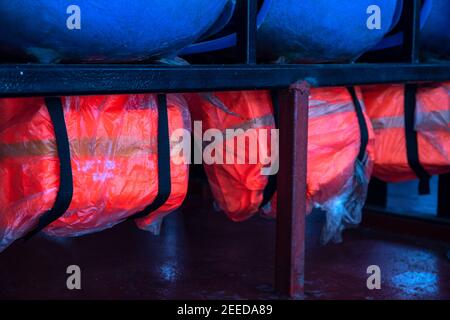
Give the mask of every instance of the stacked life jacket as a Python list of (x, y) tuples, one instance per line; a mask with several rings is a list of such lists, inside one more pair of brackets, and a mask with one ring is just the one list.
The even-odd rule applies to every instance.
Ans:
[(397, 182), (415, 179), (419, 178), (419, 193), (424, 194), (429, 193), (429, 180), (431, 175), (436, 175), (450, 172), (450, 82), (437, 84), (407, 85), (383, 85), (369, 86), (362, 88), (367, 111), (373, 125), (376, 137), (375, 144), (375, 161), (373, 175), (386, 182)]
[[(314, 207), (322, 208), (327, 214), (327, 221), (322, 233), (322, 242), (340, 241), (341, 232), (345, 226), (358, 224), (361, 219), (361, 211), (366, 197), (373, 159), (373, 132), (365, 112), (359, 89), (336, 87), (338, 88), (311, 89), (309, 112), (307, 180), (307, 204), (309, 213)], [(217, 206), (235, 221), (241, 221), (250, 217), (259, 211), (266, 215), (276, 216), (276, 196), (272, 197), (276, 179), (261, 174), (264, 158), (256, 164), (205, 164), (205, 169)], [(223, 131), (228, 128), (239, 128), (274, 129), (276, 125), (272, 114), (278, 107), (277, 96), (266, 91), (242, 91), (210, 94), (206, 96), (197, 94), (189, 96), (188, 101), (194, 119), (202, 121), (203, 129), (216, 128)], [(268, 140), (263, 147), (270, 148), (272, 141)]]
[(109, 228), (125, 219), (135, 218), (139, 227), (146, 229), (163, 216), (179, 207), (187, 192), (188, 170), (186, 162), (174, 161), (174, 157), (184, 157), (180, 154), (170, 155), (170, 150), (179, 139), (171, 134), (178, 128), (190, 129), (190, 120), (185, 101), (180, 96), (147, 94), (143, 95), (121, 95), (51, 98), (9, 98), (0, 100), (0, 252), (17, 239), (30, 237), (41, 230), (52, 236), (77, 236)]
[[(271, 138), (270, 129), (275, 129), (275, 125), (270, 93), (266, 91), (235, 91), (234, 92), (202, 93), (185, 95), (194, 121), (201, 121), (202, 132), (197, 132), (194, 127), (194, 136), (201, 140), (201, 136), (209, 129), (215, 129), (220, 130), (223, 136), (221, 157), (223, 164), (210, 164), (204, 163), (205, 170), (216, 204), (232, 221), (242, 221), (248, 219), (258, 211), (263, 198), (263, 192), (269, 177), (260, 173), (268, 159), (260, 158), (253, 164), (248, 164), (248, 156), (243, 164), (237, 164), (237, 149), (232, 155), (233, 159), (232, 163), (226, 163), (226, 144), (237, 145), (237, 137), (226, 140), (226, 129), (255, 129), (247, 132), (254, 140), (262, 130), (269, 129), (266, 142), (258, 145), (258, 154), (264, 156), (269, 154)], [(249, 156), (249, 149), (250, 145), (246, 145), (245, 155)]]

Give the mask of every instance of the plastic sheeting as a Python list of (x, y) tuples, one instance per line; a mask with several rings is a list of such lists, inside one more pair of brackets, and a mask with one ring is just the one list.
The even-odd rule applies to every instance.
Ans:
[[(69, 139), (73, 180), (73, 199), (66, 213), (43, 230), (48, 234), (58, 236), (78, 236), (111, 227), (134, 213), (139, 212), (152, 202), (158, 193), (157, 150), (157, 122), (158, 116), (156, 95), (116, 95), (112, 96), (63, 97), (64, 115)], [(59, 185), (59, 163), (53, 125), (51, 121), (43, 98), (16, 98), (0, 100), (0, 211), (0, 251), (35, 227), (39, 218), (53, 206)], [(182, 202), (187, 191), (188, 171), (187, 164), (171, 161), (171, 172), (172, 192), (167, 202), (156, 211), (137, 222), (141, 228), (149, 228), (152, 223), (178, 207)], [(169, 133), (178, 128), (190, 128), (190, 119), (185, 102), (181, 96), (168, 95)], [(180, 140), (173, 134), (172, 147)], [(173, 159), (182, 155), (171, 155)]]
[[(360, 130), (357, 117), (351, 96), (346, 88), (329, 88), (325, 89), (312, 89), (310, 99), (308, 137), (307, 193), (308, 213), (315, 207), (323, 209), (328, 217), (322, 233), (322, 242), (341, 241), (341, 231), (346, 227), (359, 224), (361, 218), (361, 210), (364, 204), (373, 161), (373, 132), (367, 117), (365, 119), (368, 125), (369, 139), (365, 159), (361, 162), (357, 159), (361, 143)], [(248, 122), (253, 123), (252, 128), (275, 128), (271, 115), (272, 111), (272, 104), (269, 93), (264, 91), (252, 91), (209, 94), (207, 98), (203, 98), (199, 95), (191, 95), (189, 101), (194, 119), (203, 120), (203, 129), (218, 127), (221, 131), (230, 128), (249, 128)], [(268, 180), (266, 176), (261, 175), (262, 161), (257, 164), (219, 164), (205, 165), (205, 170), (217, 205), (234, 221), (240, 221), (250, 217), (258, 211), (263, 198), (263, 193)], [(276, 197), (262, 209), (263, 214), (272, 216), (276, 214)], [(270, 119), (269, 123), (260, 119)]]
[[(376, 153), (373, 176), (387, 182), (397, 182), (416, 179), (416, 175), (408, 164), (404, 123), (404, 85), (378, 85), (364, 87), (363, 92), (368, 114), (373, 124), (376, 136), (375, 149)], [(450, 172), (450, 82), (440, 84), (419, 85), (416, 98), (415, 129), (417, 136), (419, 160), (424, 169), (431, 175), (435, 175)]]
[[(396, 13), (402, 1), (396, 0), (340, 0), (338, 4), (327, 0), (272, 0), (268, 12), (267, 16), (258, 31), (258, 54), (266, 60), (273, 61), (281, 58), (288, 62), (317, 63), (343, 61), (350, 61), (355, 59), (375, 45), (390, 31), (396, 18)], [(378, 26), (373, 25), (378, 16), (380, 20)]]
[(13, 1), (0, 1), (0, 46), (15, 56), (22, 53), (32, 56), (41, 63), (68, 62), (122, 62), (173, 57), (181, 49), (194, 42), (208, 31), (216, 31), (219, 26), (215, 24), (216, 30), (209, 30), (221, 15), (229, 0), (187, 0), (183, 1), (153, 0), (79, 0), (75, 1), (47, 0), (43, 1), (27, 0), (15, 0)]
[[(374, 137), (369, 118), (364, 113), (369, 135), (365, 158), (361, 162), (358, 158), (361, 142), (361, 135), (355, 108), (351, 96), (346, 88), (337, 87), (322, 89), (311, 89), (309, 112), (307, 170), (307, 190), (308, 212), (315, 208), (323, 210), (326, 215), (326, 222), (322, 230), (321, 243), (342, 242), (342, 231), (346, 228), (358, 225), (361, 221), (363, 207), (366, 199), (368, 185), (373, 165), (374, 151), (373, 147)], [(273, 215), (276, 208), (276, 200), (263, 209), (266, 214)], [(360, 91), (356, 90), (359, 100), (364, 112), (364, 107)]]
[[(217, 129), (224, 133), (226, 129), (255, 129), (250, 135), (254, 140), (261, 130), (275, 128), (270, 95), (267, 91), (239, 91), (234, 92), (224, 92), (186, 95), (190, 108), (193, 120), (202, 121), (202, 134), (209, 129)], [(267, 176), (260, 174), (266, 159), (261, 159), (255, 164), (237, 164), (237, 148), (232, 155), (235, 161), (230, 164), (204, 164), (206, 174), (217, 206), (234, 221), (242, 221), (256, 213), (263, 198), (263, 192), (268, 180)], [(224, 141), (229, 144), (236, 144), (239, 138), (235, 137)], [(260, 148), (270, 148), (270, 133), (269, 133), (266, 145), (259, 145)], [(226, 160), (226, 144), (224, 144), (222, 157)], [(245, 152), (248, 156), (248, 147)], [(198, 133), (194, 132), (198, 139)], [(268, 154), (266, 150), (263, 154)]]

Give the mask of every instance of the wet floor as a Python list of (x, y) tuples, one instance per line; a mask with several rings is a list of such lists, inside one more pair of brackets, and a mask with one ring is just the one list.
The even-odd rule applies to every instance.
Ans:
[[(140, 230), (130, 221), (103, 232), (70, 240), (54, 240), (40, 235), (26, 243), (16, 243), (0, 255), (0, 299), (241, 299), (265, 299), (278, 297), (273, 291), (275, 222), (257, 217), (243, 223), (233, 223), (212, 209), (209, 202), (197, 194), (191, 196), (180, 211), (171, 215), (166, 219), (160, 236), (155, 236)], [(318, 245), (321, 219), (320, 214), (308, 218), (306, 270), (306, 299), (450, 299), (450, 263), (446, 255), (450, 248), (448, 244), (395, 235), (378, 230), (360, 229), (345, 232), (344, 243), (325, 246)], [(78, 265), (81, 269), (81, 291), (71, 291), (66, 288), (66, 268), (70, 265)], [(381, 270), (381, 290), (369, 290), (366, 285), (368, 265), (378, 265)]]

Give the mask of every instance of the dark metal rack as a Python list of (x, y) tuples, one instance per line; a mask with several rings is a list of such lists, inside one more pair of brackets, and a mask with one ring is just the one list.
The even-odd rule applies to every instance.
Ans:
[(302, 80), (306, 81), (313, 87), (340, 86), (359, 84), (430, 81), (442, 81), (449, 78), (450, 70), (450, 64), (416, 64), (400, 63), (396, 64), (361, 64), (297, 65), (209, 65), (180, 67), (129, 65), (44, 65), (34, 64), (0, 65), (0, 97), (17, 96), (31, 96), (100, 94), (158, 92), (173, 92), (252, 89), (276, 89), (287, 88), (292, 84)]
[[(284, 200), (278, 202), (275, 287), (280, 293), (293, 297), (302, 297), (304, 288), (305, 217), (306, 209), (306, 168), (308, 105), (309, 86), (340, 86), (377, 83), (406, 83), (440, 81), (450, 80), (450, 63), (434, 64), (419, 64), (419, 18), (420, 0), (410, 0), (405, 3), (406, 20), (404, 46), (406, 63), (343, 64), (289, 65), (256, 65), (256, 0), (240, 0), (239, 5), (240, 25), (238, 29), (238, 51), (242, 64), (238, 65), (165, 66), (145, 65), (65, 65), (9, 64), (0, 65), (0, 97), (77, 95), (158, 92), (209, 91), (249, 89), (277, 89), (280, 93), (280, 138), (283, 142), (280, 146), (280, 169), (278, 177), (278, 196)], [(448, 199), (443, 201), (443, 209), (448, 211)], [(442, 179), (442, 184), (448, 186), (448, 175)]]

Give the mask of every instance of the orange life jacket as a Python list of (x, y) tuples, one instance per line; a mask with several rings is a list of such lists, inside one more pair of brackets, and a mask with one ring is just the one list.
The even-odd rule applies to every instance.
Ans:
[[(360, 210), (365, 200), (367, 186), (370, 175), (373, 153), (373, 132), (369, 124), (367, 127), (367, 145), (363, 161), (361, 179), (356, 182), (355, 175), (361, 143), (360, 126), (351, 95), (347, 88), (312, 89), (310, 99), (308, 135), (307, 198), (309, 212), (315, 205), (331, 212), (338, 202), (342, 207), (344, 202), (359, 201), (356, 211)], [(203, 122), (203, 129), (216, 128), (222, 131), (229, 128), (241, 128), (274, 129), (272, 100), (268, 91), (245, 91), (243, 92), (230, 92), (210, 94), (206, 96), (197, 94), (189, 95), (189, 104), (193, 118)], [(263, 166), (260, 162), (256, 164), (205, 164), (205, 169), (213, 195), (218, 206), (234, 221), (241, 221), (257, 213), (261, 205), (268, 178), (260, 173)], [(276, 198), (262, 209), (267, 215), (275, 215)], [(370, 124), (362, 107), (362, 114), (365, 123)], [(361, 184), (364, 185), (364, 190), (356, 191)], [(359, 89), (355, 93), (361, 101)]]
[[(158, 109), (156, 95), (113, 95), (109, 96), (63, 97), (60, 104), (70, 149), (70, 166), (72, 173), (73, 194), (68, 208), (64, 214), (45, 227), (45, 233), (57, 236), (76, 236), (108, 228), (144, 209), (153, 202), (158, 193)], [(63, 165), (58, 153), (60, 148), (55, 137), (56, 128), (43, 98), (14, 98), (0, 100), (0, 251), (13, 241), (26, 235), (40, 224), (41, 220), (55, 205), (62, 182), (60, 169)], [(170, 165), (171, 192), (167, 200), (153, 212), (137, 221), (140, 228), (146, 228), (157, 219), (178, 207), (182, 202), (187, 191), (188, 171), (187, 164), (174, 164), (171, 160)], [(169, 133), (178, 128), (189, 128), (190, 120), (183, 97), (169, 95), (167, 104)]]
[[(365, 104), (376, 134), (375, 147), (375, 160), (373, 176), (387, 182), (398, 182), (417, 178), (417, 174), (411, 167), (408, 158), (407, 143), (405, 129), (405, 90), (403, 85), (378, 85), (364, 87), (363, 92)], [(417, 144), (418, 158), (420, 164), (429, 176), (450, 172), (450, 82), (445, 83), (422, 85), (418, 86), (416, 96), (415, 113), (413, 117), (414, 126), (412, 129), (417, 133), (417, 140), (412, 142)]]
[[(268, 91), (236, 91), (234, 92), (223, 92), (186, 95), (193, 120), (202, 121), (202, 133), (209, 129), (218, 129), (225, 135), (225, 129), (255, 129), (257, 135), (261, 129), (274, 129), (275, 125), (270, 95)], [(204, 164), (206, 174), (214, 197), (219, 208), (224, 212), (234, 221), (241, 221), (250, 217), (258, 210), (263, 198), (263, 192), (268, 180), (267, 176), (261, 175), (264, 161), (257, 161), (257, 164), (238, 164), (234, 163), (228, 164)], [(236, 144), (237, 136), (230, 141), (225, 139), (226, 143)], [(267, 146), (257, 146), (270, 148), (270, 132)], [(224, 144), (223, 157), (226, 155), (226, 144)], [(248, 156), (249, 146), (246, 146), (245, 154)], [(236, 161), (237, 149), (233, 155)]]
[[(323, 204), (341, 194), (355, 174), (355, 163), (361, 150), (361, 130), (355, 106), (351, 96), (347, 89), (342, 87), (311, 89), (309, 105), (307, 182), (308, 186), (308, 195), (315, 205)], [(373, 155), (373, 132), (368, 118), (362, 108), (363, 115), (367, 126), (367, 132), (365, 152), (368, 156), (367, 166), (371, 169)], [(356, 88), (356, 94), (362, 106), (362, 97), (360, 91)]]

